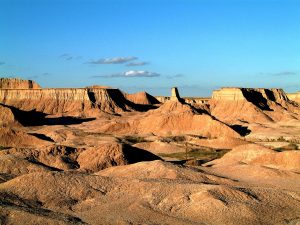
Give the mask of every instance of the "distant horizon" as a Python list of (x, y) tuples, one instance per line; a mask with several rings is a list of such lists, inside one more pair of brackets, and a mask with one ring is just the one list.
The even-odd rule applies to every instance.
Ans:
[(28, 80), (33, 81), (40, 85), (42, 89), (83, 89), (94, 86), (103, 86), (103, 88), (106, 86), (106, 88), (111, 89), (120, 89), (121, 91), (125, 91), (126, 93), (133, 94), (139, 92), (146, 92), (151, 95), (157, 97), (167, 97), (171, 95), (171, 88), (174, 87), (178, 88), (179, 93), (181, 97), (186, 98), (190, 97), (193, 98), (211, 98), (213, 93), (213, 91), (218, 90), (224, 88), (246, 88), (265, 89), (281, 89), (287, 94), (295, 94), (300, 91), (292, 92), (288, 92), (282, 88), (278, 87), (272, 87), (268, 88), (264, 87), (251, 87), (231, 86), (223, 86), (216, 89), (212, 90), (211, 94), (207, 96), (190, 96), (184, 95), (182, 94), (182, 90), (180, 86), (173, 86), (162, 88), (166, 94), (162, 95), (156, 95), (151, 93), (146, 90), (135, 91), (133, 92), (127, 91), (121, 88), (112, 86), (111, 85), (100, 85), (96, 84), (92, 85), (77, 87), (44, 87), (34, 80), (30, 79), (25, 79), (18, 77), (0, 77), (0, 79), (5, 78), (11, 79), (15, 79)]
[(144, 91), (156, 96), (164, 96), (169, 94), (169, 89), (173, 86), (177, 86), (182, 96), (196, 97), (201, 96), (211, 96), (212, 91), (221, 87), (282, 88), (288, 93), (294, 93), (300, 91), (300, 2), (295, 0), (198, 0), (175, 0), (171, 2), (166, 0), (109, 0), (60, 0), (1, 0), (0, 5), (0, 77), (17, 77), (34, 80), (45, 88), (77, 88), (94, 85), (112, 86), (129, 93)]

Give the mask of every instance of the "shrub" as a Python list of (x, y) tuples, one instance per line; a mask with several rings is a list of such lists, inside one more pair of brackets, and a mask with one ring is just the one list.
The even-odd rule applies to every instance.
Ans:
[(146, 142), (145, 138), (140, 136), (124, 136), (123, 138), (124, 140), (133, 144), (134, 144), (142, 142)]
[(186, 140), (185, 136), (168, 136), (170, 137), (165, 137), (160, 140), (163, 142), (168, 142), (166, 143), (175, 142), (182, 142), (186, 141)]

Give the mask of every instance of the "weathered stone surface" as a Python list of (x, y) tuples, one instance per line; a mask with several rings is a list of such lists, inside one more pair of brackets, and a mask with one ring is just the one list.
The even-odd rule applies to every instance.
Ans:
[(82, 115), (86, 115), (94, 111), (111, 113), (120, 112), (130, 109), (130, 107), (126, 104), (126, 100), (122, 92), (117, 89), (93, 88), (53, 88), (49, 89), (0, 89), (0, 103), (18, 108), (19, 109), (29, 111), (34, 110), (49, 114), (59, 114), (79, 116)]
[(171, 96), (170, 100), (173, 101), (180, 101), (181, 100), (177, 87), (172, 87), (171, 92)]
[(38, 85), (35, 81), (29, 80), (24, 80), (16, 78), (0, 78), (0, 88), (3, 89), (39, 89), (41, 88), (39, 84)]
[(157, 104), (161, 103), (157, 99), (146, 92), (137, 92), (139, 93), (129, 94), (126, 93), (124, 94), (126, 98), (127, 99), (132, 102), (136, 104), (147, 105)]
[(299, 119), (300, 112), (298, 107), (291, 101), (290, 101), (285, 93), (282, 89), (249, 88), (222, 88), (219, 90), (214, 91), (210, 103), (209, 101), (211, 114), (222, 121), (230, 123), (236, 123), (240, 121), (264, 123), (286, 120)]
[(298, 103), (300, 103), (300, 91), (296, 93), (291, 93), (287, 94), (287, 95), (289, 99)]

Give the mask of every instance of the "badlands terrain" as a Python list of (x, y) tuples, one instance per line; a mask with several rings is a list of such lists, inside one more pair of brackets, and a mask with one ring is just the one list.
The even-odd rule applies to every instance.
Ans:
[(53, 88), (43, 89), (34, 81), (9, 78), (0, 78), (0, 224), (263, 224), (300, 224), (300, 149), (300, 93), (287, 94), (281, 89), (247, 88), (222, 88), (213, 92), (211, 98), (181, 98), (176, 88), (172, 88), (170, 96), (152, 96), (145, 92), (129, 94), (115, 88), (102, 86), (93, 86), (81, 88)]

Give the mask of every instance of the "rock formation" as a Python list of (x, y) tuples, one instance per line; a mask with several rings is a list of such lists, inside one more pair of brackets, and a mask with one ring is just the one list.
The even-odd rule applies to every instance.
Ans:
[(168, 101), (157, 109), (151, 110), (145, 113), (141, 116), (138, 116), (125, 120), (121, 118), (106, 122), (101, 125), (99, 124), (97, 131), (100, 132), (115, 134), (146, 134), (151, 133), (157, 135), (161, 135), (166, 136), (170, 135), (193, 134), (211, 138), (221, 136), (236, 137), (240, 137), (240, 135), (226, 124), (214, 119), (207, 113), (203, 112), (199, 112), (191, 106), (178, 101)]
[(147, 151), (126, 145), (112, 142), (113, 143), (103, 143), (102, 145), (92, 148), (87, 149), (78, 155), (77, 161), (80, 166), (80, 171), (97, 172), (105, 168), (113, 166), (125, 165), (134, 163), (142, 161), (146, 161), (159, 160), (159, 157)]
[(288, 98), (282, 89), (274, 89), (252, 88), (223, 88), (213, 92), (212, 100), (210, 102), (211, 114), (220, 120), (232, 124), (242, 121), (251, 122), (259, 122), (266, 123), (276, 121), (298, 119), (300, 114), (299, 108), (292, 102)]
[[(173, 89), (173, 96), (163, 99), (160, 104), (147, 93), (126, 94), (117, 89), (100, 86), (92, 86), (84, 88), (38, 89), (30, 88), (20, 89), (21, 85), (8, 84), (14, 89), (0, 88), (0, 224), (191, 224), (295, 224), (299, 223), (300, 201), (300, 165), (299, 142), (299, 105), (288, 99), (283, 91), (279, 89), (225, 88), (213, 93), (213, 99), (187, 98), (182, 101), (177, 89)], [(291, 134), (292, 139), (269, 139), (276, 131), (284, 135)], [(280, 144), (287, 147), (273, 150), (266, 145), (272, 145), (275, 140), (275, 149)], [(252, 133), (262, 136), (262, 140), (251, 137)], [(157, 154), (165, 160), (177, 160), (176, 164), (163, 161)], [(268, 132), (252, 129), (256, 127), (263, 128)], [(77, 118), (94, 116), (97, 118)]]
[[(68, 116), (78, 116), (93, 117), (101, 115), (102, 112), (113, 114), (133, 110), (140, 110), (139, 105), (150, 105), (159, 103), (154, 97), (145, 92), (142, 92), (134, 94), (129, 94), (123, 93), (118, 89), (102, 86), (93, 86), (85, 88), (51, 88), (43, 89), (25, 88), (22, 82), (21, 84), (14, 82), (20, 80), (12, 79), (3, 79), (3, 83), (2, 87), (7, 87), (10, 85), (11, 89), (4, 88), (0, 88), (0, 103), (8, 106), (12, 106), (18, 109), (26, 111), (32, 111), (32, 110), (48, 114)], [(38, 84), (32, 82), (34, 88)], [(32, 81), (21, 81), (27, 83)]]
[(49, 144), (49, 142), (38, 138), (25, 132), (21, 130), (9, 127), (0, 127), (0, 146), (9, 147), (28, 147), (33, 145), (38, 146), (43, 146)]
[(0, 104), (0, 127), (10, 125), (16, 124), (17, 122), (13, 113), (10, 108), (4, 106)]
[(120, 90), (116, 89), (92, 88), (72, 88), (56, 89), (51, 89), (0, 89), (0, 103), (18, 108), (19, 109), (27, 111), (34, 110), (48, 114), (56, 114), (78, 116), (82, 116), (92, 114), (96, 114), (100, 112), (116, 113), (125, 111), (131, 108), (126, 102), (126, 100), (123, 94)]
[(296, 102), (300, 104), (300, 91), (296, 93), (293, 93), (287, 94), (288, 98), (291, 100)]
[(260, 187), (239, 182), (212, 174), (199, 169), (193, 169), (181, 167), (164, 162), (154, 161), (119, 167), (93, 174), (47, 171), (35, 172), (16, 177), (0, 184), (0, 217), (9, 224), (129, 224), (199, 224), (231, 224), (235, 225), (242, 224), (248, 225), (257, 224), (283, 224), (290, 220), (293, 224), (297, 224), (300, 206), (298, 192), (284, 189), (275, 189), (274, 186)]
[(172, 87), (171, 92), (171, 96), (170, 100), (173, 101), (181, 101), (181, 100), (177, 87)]
[(0, 78), (0, 89), (40, 89), (41, 87), (35, 81), (29, 80), (24, 80), (16, 78)]
[(244, 163), (252, 165), (260, 165), (265, 167), (281, 169), (282, 170), (291, 170), (296, 172), (300, 172), (300, 151), (293, 151), (277, 152), (263, 146), (255, 144), (245, 144), (247, 145), (242, 145), (235, 148), (226, 154), (220, 159), (215, 160), (208, 163), (205, 165), (216, 166), (214, 167), (223, 166), (234, 164), (239, 164)]
[(129, 94), (126, 93), (124, 94), (126, 98), (127, 99), (132, 102), (136, 104), (145, 105), (159, 104), (160, 103), (157, 99), (146, 92), (137, 92), (139, 93)]

